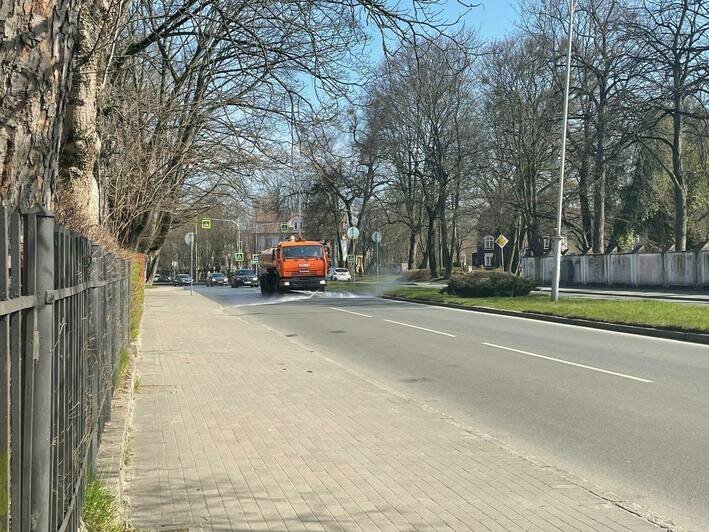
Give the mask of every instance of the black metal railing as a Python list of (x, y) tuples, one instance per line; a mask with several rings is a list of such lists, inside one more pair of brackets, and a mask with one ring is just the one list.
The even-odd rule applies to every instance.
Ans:
[(21, 215), (0, 207), (0, 531), (78, 531), (86, 477), (95, 459), (103, 427), (110, 416), (110, 406), (118, 370), (120, 350), (129, 342), (130, 262), (114, 255), (80, 235), (55, 224), (51, 213), (40, 207)]

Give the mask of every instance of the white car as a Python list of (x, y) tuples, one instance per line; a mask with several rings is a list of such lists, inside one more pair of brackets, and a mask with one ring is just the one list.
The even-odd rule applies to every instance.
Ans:
[(351, 281), (351, 276), (349, 270), (346, 268), (331, 268), (328, 273), (328, 279), (335, 281)]

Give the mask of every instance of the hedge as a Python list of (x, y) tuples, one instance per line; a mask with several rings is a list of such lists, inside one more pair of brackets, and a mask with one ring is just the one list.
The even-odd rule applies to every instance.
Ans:
[(536, 287), (535, 283), (522, 277), (513, 274), (501, 272), (474, 272), (452, 277), (447, 287), (441, 291), (463, 297), (515, 297), (526, 296)]

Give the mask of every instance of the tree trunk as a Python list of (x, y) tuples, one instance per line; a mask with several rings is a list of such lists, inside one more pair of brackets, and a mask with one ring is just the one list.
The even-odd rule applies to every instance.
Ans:
[(529, 247), (532, 250), (533, 256), (537, 257), (539, 256), (543, 256), (544, 252), (544, 244), (543, 239), (541, 235), (538, 223), (535, 221), (531, 223), (528, 223), (526, 228)]
[(606, 199), (605, 170), (594, 185), (594, 216), (593, 239), (593, 253), (603, 253), (605, 237), (605, 207)]
[(441, 257), (442, 266), (445, 268), (445, 277), (450, 278), (452, 271), (452, 263), (450, 250), (448, 240), (447, 213), (447, 207), (446, 203), (447, 195), (447, 185), (442, 182), (440, 189), (438, 203), (438, 209), (440, 228), (440, 235)]
[(579, 198), (582, 223), (582, 241), (581, 243), (582, 251), (585, 252), (590, 248), (593, 238), (593, 223), (590, 206), (589, 185), (590, 161), (589, 161), (591, 149), (589, 126), (588, 120), (584, 120), (584, 144), (579, 173)]
[(96, 167), (101, 147), (97, 124), (101, 74), (110, 58), (111, 33), (119, 22), (122, 2), (110, 3), (106, 0), (90, 0), (82, 3), (78, 17), (77, 38), (72, 66), (72, 81), (64, 124), (65, 138), (60, 161), (58, 201), (58, 217), (70, 225), (87, 226), (97, 225), (100, 220), (99, 186), (94, 171)]
[(673, 116), (673, 134), (672, 159), (674, 178), (675, 204), (675, 220), (674, 224), (675, 242), (675, 251), (686, 251), (687, 227), (687, 195), (686, 184), (683, 177), (682, 158), (682, 128), (681, 99), (677, 95), (675, 98), (675, 108)]
[(415, 260), (416, 248), (418, 237), (418, 230), (414, 229), (411, 229), (410, 232), (409, 244), (407, 260), (407, 266), (409, 270), (413, 268)]
[(594, 174), (594, 215), (593, 248), (594, 253), (604, 253), (605, 235), (606, 201), (606, 172), (605, 149), (605, 92), (601, 86), (601, 92), (599, 96), (596, 152)]
[(73, 49), (78, 2), (70, 0), (48, 0), (41, 2), (25, 1), (0, 2), (0, 33), (3, 43), (0, 49), (0, 161), (0, 198), (11, 208), (25, 209), (37, 203), (53, 208), (53, 203), (64, 114), (70, 81), (69, 68)]
[(147, 269), (147, 276), (146, 283), (152, 285), (155, 274), (156, 275), (159, 264), (160, 253), (158, 250), (150, 259), (149, 265)]
[(432, 277), (434, 278), (438, 276), (438, 268), (435, 245), (435, 229), (436, 213), (435, 209), (431, 209), (427, 208), (428, 221), (427, 228), (426, 255), (428, 259), (428, 266)]

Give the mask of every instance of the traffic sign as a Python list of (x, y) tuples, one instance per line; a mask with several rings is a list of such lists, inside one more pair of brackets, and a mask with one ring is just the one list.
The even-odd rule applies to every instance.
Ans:
[(358, 238), (360, 234), (360, 232), (358, 228), (353, 226), (347, 229), (347, 234), (348, 238), (353, 239), (353, 240)]
[(243, 262), (244, 260), (244, 253), (242, 252), (236, 252), (235, 251), (234, 256), (235, 261), (239, 262)]
[(177, 261), (172, 261), (171, 264), (172, 267), (175, 268), (179, 265), (178, 264)]
[(283, 232), (288, 232), (290, 229), (290, 225), (287, 223), (281, 223), (280, 226), (280, 231)]
[(185, 235), (184, 240), (187, 245), (192, 245), (192, 242), (193, 244), (195, 234), (192, 232), (190, 232)]
[(380, 232), (376, 231), (372, 234), (372, 241), (377, 244), (381, 242), (382, 238), (382, 236)]
[(302, 216), (294, 216), (289, 220), (288, 224), (289, 228), (292, 228), (297, 231), (301, 231), (303, 227), (303, 220)]
[(498, 237), (495, 241), (500, 248), (504, 248), (507, 244), (510, 241), (502, 234), (498, 236)]
[(202, 218), (201, 221), (201, 228), (205, 230), (207, 230), (211, 229), (212, 225), (212, 219), (210, 218)]
[(259, 255), (255, 254), (252, 257), (251, 262), (255, 264), (259, 263)]

